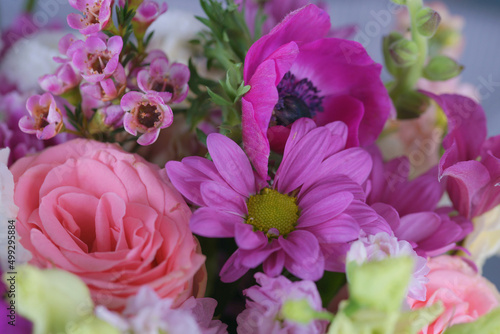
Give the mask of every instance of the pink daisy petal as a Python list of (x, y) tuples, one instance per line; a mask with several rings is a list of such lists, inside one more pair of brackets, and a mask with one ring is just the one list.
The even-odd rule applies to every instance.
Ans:
[(230, 237), (234, 237), (235, 233), (235, 226), (243, 223), (243, 219), (236, 215), (219, 210), (210, 208), (200, 208), (192, 215), (190, 222), (190, 227), (193, 232), (199, 235), (207, 237), (216, 237), (221, 238)]

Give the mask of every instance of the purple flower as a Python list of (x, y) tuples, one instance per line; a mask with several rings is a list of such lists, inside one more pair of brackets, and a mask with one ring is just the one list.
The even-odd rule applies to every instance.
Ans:
[(71, 28), (79, 30), (80, 33), (84, 35), (88, 35), (96, 33), (104, 29), (111, 18), (112, 10), (113, 0), (69, 0), (69, 4), (74, 8), (82, 12), (84, 16), (74, 13), (68, 14), (67, 20), (68, 24)]
[(52, 93), (56, 95), (60, 95), (68, 91), (77, 86), (81, 82), (81, 77), (79, 73), (76, 73), (72, 66), (68, 63), (65, 63), (57, 69), (55, 74), (51, 74), (45, 75), (39, 79), (39, 83), (42, 88), (46, 91)]
[(127, 79), (124, 68), (121, 64), (118, 64), (115, 71), (110, 78), (101, 81), (97, 83), (84, 83), (80, 88), (82, 95), (87, 95), (95, 99), (105, 102), (111, 101), (123, 94), (126, 88)]
[(463, 239), (472, 229), (472, 222), (459, 215), (450, 215), (452, 208), (437, 208), (444, 191), (444, 184), (439, 182), (436, 168), (432, 168), (424, 174), (412, 180), (408, 180), (410, 165), (406, 157), (396, 158), (384, 164), (380, 151), (374, 145), (370, 150), (373, 161), (373, 168), (370, 176), (371, 186), (371, 192), (368, 197), (367, 202), (390, 223), (395, 235), (398, 239), (409, 241), (420, 256), (436, 256), (456, 247), (456, 243)]
[(135, 136), (139, 133), (144, 133), (139, 138), (137, 142), (141, 145), (149, 145), (156, 141), (159, 135), (160, 129), (170, 126), (173, 121), (173, 114), (171, 108), (165, 104), (160, 96), (154, 92), (150, 92), (145, 94), (133, 91), (124, 95), (121, 101), (121, 107), (126, 113), (124, 117), (124, 126), (126, 131)]
[(268, 34), (264, 36), (252, 45), (245, 58), (244, 75), (244, 82), (252, 87), (242, 99), (242, 127), (245, 150), (260, 176), (264, 177), (267, 172), (267, 163), (271, 148), (277, 152), (281, 151), (289, 133), (289, 125), (298, 118), (305, 117), (312, 118), (319, 126), (339, 120), (347, 124), (349, 130), (348, 147), (370, 144), (376, 139), (382, 130), (391, 110), (391, 101), (380, 77), (381, 65), (375, 64), (360, 44), (352, 41), (332, 38), (324, 38), (330, 31), (330, 18), (326, 12), (313, 5), (309, 5), (290, 14)]
[(97, 317), (107, 322), (123, 332), (129, 333), (158, 333), (163, 332), (171, 334), (223, 334), (227, 333), (226, 326), (217, 320), (212, 320), (213, 315), (217, 302), (210, 298), (206, 298), (196, 299), (192, 297), (187, 300), (179, 307), (175, 309), (173, 307), (174, 299), (160, 299), (153, 289), (147, 286), (143, 286), (135, 296), (129, 298), (125, 309), (121, 315), (109, 310), (103, 306), (97, 306), (95, 312)]
[(160, 5), (158, 2), (151, 0), (144, 0), (138, 7), (136, 11), (136, 15), (135, 15), (133, 20), (138, 22), (145, 23), (149, 24), (156, 20), (160, 15), (166, 12), (168, 7), (166, 2), (162, 2)]
[(26, 116), (20, 119), (19, 126), (24, 133), (36, 134), (37, 138), (43, 140), (52, 138), (60, 132), (64, 124), (63, 121), (62, 114), (56, 103), (53, 96), (49, 93), (31, 96), (26, 103), (26, 107), (31, 117)]
[(344, 149), (347, 138), (347, 126), (341, 122), (335, 122), (318, 128), (312, 120), (304, 118), (294, 122), (286, 145), (283, 159), (270, 185), (255, 174), (245, 153), (235, 142), (220, 134), (210, 134), (207, 139), (208, 150), (213, 162), (197, 157), (188, 157), (179, 162), (168, 162), (166, 166), (167, 172), (174, 186), (191, 202), (201, 207), (193, 215), (189, 224), (193, 232), (206, 237), (234, 237), (239, 249), (228, 259), (221, 272), (221, 279), (226, 282), (236, 280), (249, 270), (262, 264), (266, 275), (278, 276), (284, 268), (299, 278), (316, 280), (322, 277), (324, 270), (345, 271), (344, 256), (350, 242), (358, 238), (361, 227), (368, 234), (391, 230), (386, 222), (364, 203), (365, 195), (361, 185), (369, 175), (372, 163), (369, 154), (361, 148)]
[(106, 107), (104, 107), (101, 111), (104, 116), (104, 124), (111, 127), (116, 128), (123, 126), (123, 120), (125, 113), (121, 106), (117, 105), (110, 105)]
[(439, 162), (439, 178), (446, 181), (448, 193), (453, 204), (460, 214), (470, 219), (479, 216), (500, 204), (500, 142), (500, 135), (486, 139), (487, 134), (485, 113), (481, 106), (471, 99), (463, 96), (455, 95), (434, 95), (430, 93), (425, 93), (437, 102), (444, 112), (448, 120), (448, 133), (443, 142), (444, 153)]
[(112, 36), (107, 42), (99, 37), (91, 36), (85, 42), (80, 40), (73, 43), (67, 51), (72, 54), (72, 61), (74, 65), (81, 73), (84, 79), (92, 83), (96, 83), (112, 76), (119, 64), (119, 56), (123, 46), (123, 39), (119, 36)]
[(411, 257), (415, 264), (412, 278), (409, 286), (408, 297), (422, 301), (426, 301), (426, 284), (429, 280), (426, 277), (430, 270), (427, 266), (427, 259), (418, 255), (413, 249), (412, 245), (408, 242), (397, 238), (386, 233), (377, 233), (379, 234), (363, 237), (353, 243), (346, 257), (346, 262), (356, 261), (359, 265), (365, 262), (380, 261), (389, 257), (400, 257), (404, 256)]
[(151, 62), (149, 69), (144, 69), (139, 72), (137, 79), (139, 88), (146, 93), (153, 91), (157, 92), (162, 98), (165, 103), (180, 103), (186, 98), (189, 89), (188, 84), (190, 73), (188, 68), (186, 65), (179, 63), (169, 63), (168, 58), (159, 56)]
[(300, 300), (304, 299), (308, 301), (311, 307), (317, 311), (323, 311), (321, 299), (314, 282), (305, 280), (301, 281), (293, 282), (282, 276), (271, 278), (261, 273), (254, 274), (259, 285), (251, 287), (243, 292), (247, 297), (246, 308), (237, 318), (238, 325), (237, 330), (237, 334), (270, 334), (293, 333), (324, 334), (329, 321), (317, 320), (305, 325), (301, 324), (285, 319), (281, 312), (282, 308), (286, 301)]

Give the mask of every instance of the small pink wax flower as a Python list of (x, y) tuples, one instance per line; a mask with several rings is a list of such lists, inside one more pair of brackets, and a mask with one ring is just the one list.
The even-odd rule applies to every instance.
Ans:
[(90, 83), (86, 83), (82, 84), (81, 89), (81, 93), (88, 95), (95, 99), (105, 102), (111, 101), (123, 94), (126, 88), (126, 83), (127, 79), (124, 68), (121, 64), (118, 64), (117, 68), (111, 77), (94, 84)]
[(410, 298), (407, 299), (411, 309), (417, 309), (429, 306), (439, 301), (444, 304), (445, 310), (435, 321), (421, 330), (420, 334), (441, 334), (450, 326), (461, 323), (471, 322), (495, 308), (499, 306), (500, 295), (493, 284), (480, 275), (463, 260), (459, 257), (444, 255), (442, 256), (429, 259), (428, 264), (430, 271), (427, 276), (429, 281), (426, 285), (427, 290), (425, 301), (420, 301)]
[(88, 35), (96, 33), (104, 29), (104, 28), (108, 23), (111, 18), (112, 10), (113, 0), (69, 0), (69, 4), (74, 8), (82, 12), (83, 16), (80, 14), (72, 13), (68, 15), (67, 20), (68, 24), (71, 28), (79, 30), (80, 33), (84, 35)]
[(190, 73), (188, 68), (186, 65), (179, 63), (170, 63), (166, 57), (156, 57), (151, 63), (150, 68), (139, 71), (137, 79), (139, 88), (145, 92), (155, 91), (161, 96), (165, 103), (180, 103), (186, 98), (189, 89), (188, 84)]
[(36, 134), (38, 139), (50, 139), (60, 132), (64, 124), (62, 114), (56, 103), (53, 96), (49, 93), (31, 96), (26, 103), (26, 107), (30, 115), (24, 117), (19, 120), (19, 126), (25, 133)]
[(81, 73), (84, 79), (92, 83), (96, 83), (112, 76), (119, 64), (119, 56), (123, 46), (123, 39), (119, 36), (114, 36), (105, 41), (101, 38), (96, 36), (91, 36), (85, 41), (75, 41), (67, 52), (74, 52), (72, 55), (72, 60), (74, 65)]
[(168, 7), (166, 2), (162, 2), (161, 4), (156, 1), (152, 0), (145, 0), (137, 7), (136, 14), (133, 19), (135, 21), (149, 24), (156, 20), (160, 15), (166, 12)]
[(49, 74), (39, 78), (39, 83), (42, 88), (47, 91), (56, 95), (60, 95), (68, 91), (77, 86), (81, 82), (81, 78), (80, 74), (75, 72), (75, 71), (71, 65), (67, 63), (65, 63), (58, 68), (54, 74)]
[(171, 125), (173, 121), (173, 113), (170, 107), (166, 105), (158, 93), (150, 92), (145, 94), (133, 91), (124, 95), (121, 101), (121, 106), (126, 113), (124, 117), (124, 126), (126, 131), (135, 136), (138, 132), (144, 134), (139, 137), (137, 142), (141, 145), (149, 145), (156, 141), (159, 135), (160, 129), (165, 128)]

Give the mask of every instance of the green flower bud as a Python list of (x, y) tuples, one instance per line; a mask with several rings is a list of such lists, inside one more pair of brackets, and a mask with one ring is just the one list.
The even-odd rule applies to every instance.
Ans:
[(121, 331), (104, 321), (94, 316), (89, 316), (89, 317), (73, 325), (73, 324), (68, 325), (66, 333), (69, 334), (120, 334)]
[(402, 67), (408, 67), (416, 63), (418, 59), (419, 54), (419, 50), (417, 44), (413, 41), (405, 39), (401, 39), (391, 44), (389, 48), (389, 52), (392, 59), (397, 66)]
[(436, 32), (441, 21), (441, 16), (437, 12), (430, 8), (426, 7), (419, 10), (416, 15), (416, 26), (418, 31), (420, 35), (431, 38)]
[(439, 55), (432, 58), (427, 65), (423, 70), (423, 74), (426, 79), (433, 81), (442, 81), (450, 79), (459, 75), (463, 71), (464, 67), (456, 62), (456, 61), (446, 56)]
[(383, 52), (385, 64), (387, 69), (392, 75), (396, 77), (398, 75), (398, 71), (399, 69), (396, 64), (392, 58), (390, 51), (390, 46), (396, 42), (400, 41), (401, 40), (405, 38), (398, 32), (391, 32), (391, 33), (383, 38)]
[(407, 0), (390, 0), (394, 3), (400, 5), (405, 5), (407, 4)]

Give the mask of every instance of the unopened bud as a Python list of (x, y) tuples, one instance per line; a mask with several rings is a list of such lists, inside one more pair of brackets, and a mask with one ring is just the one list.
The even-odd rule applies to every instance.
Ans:
[(427, 65), (423, 70), (423, 74), (426, 79), (433, 81), (442, 81), (450, 79), (459, 75), (463, 71), (464, 67), (456, 62), (456, 61), (446, 56), (439, 55), (432, 58)]
[(430, 8), (426, 7), (421, 9), (417, 12), (416, 19), (416, 26), (418, 31), (420, 35), (431, 38), (436, 32), (439, 25), (441, 21), (441, 17), (437, 12)]
[(419, 50), (417, 44), (414, 42), (406, 39), (402, 39), (391, 44), (389, 50), (391, 57), (397, 66), (403, 67), (407, 67), (413, 65), (417, 61), (419, 54)]
[(400, 33), (396, 32), (391, 32), (391, 33), (383, 38), (383, 52), (385, 64), (387, 69), (393, 76), (397, 76), (398, 69), (397, 66), (392, 58), (390, 51), (390, 46), (394, 43), (400, 40), (404, 39), (404, 38)]

